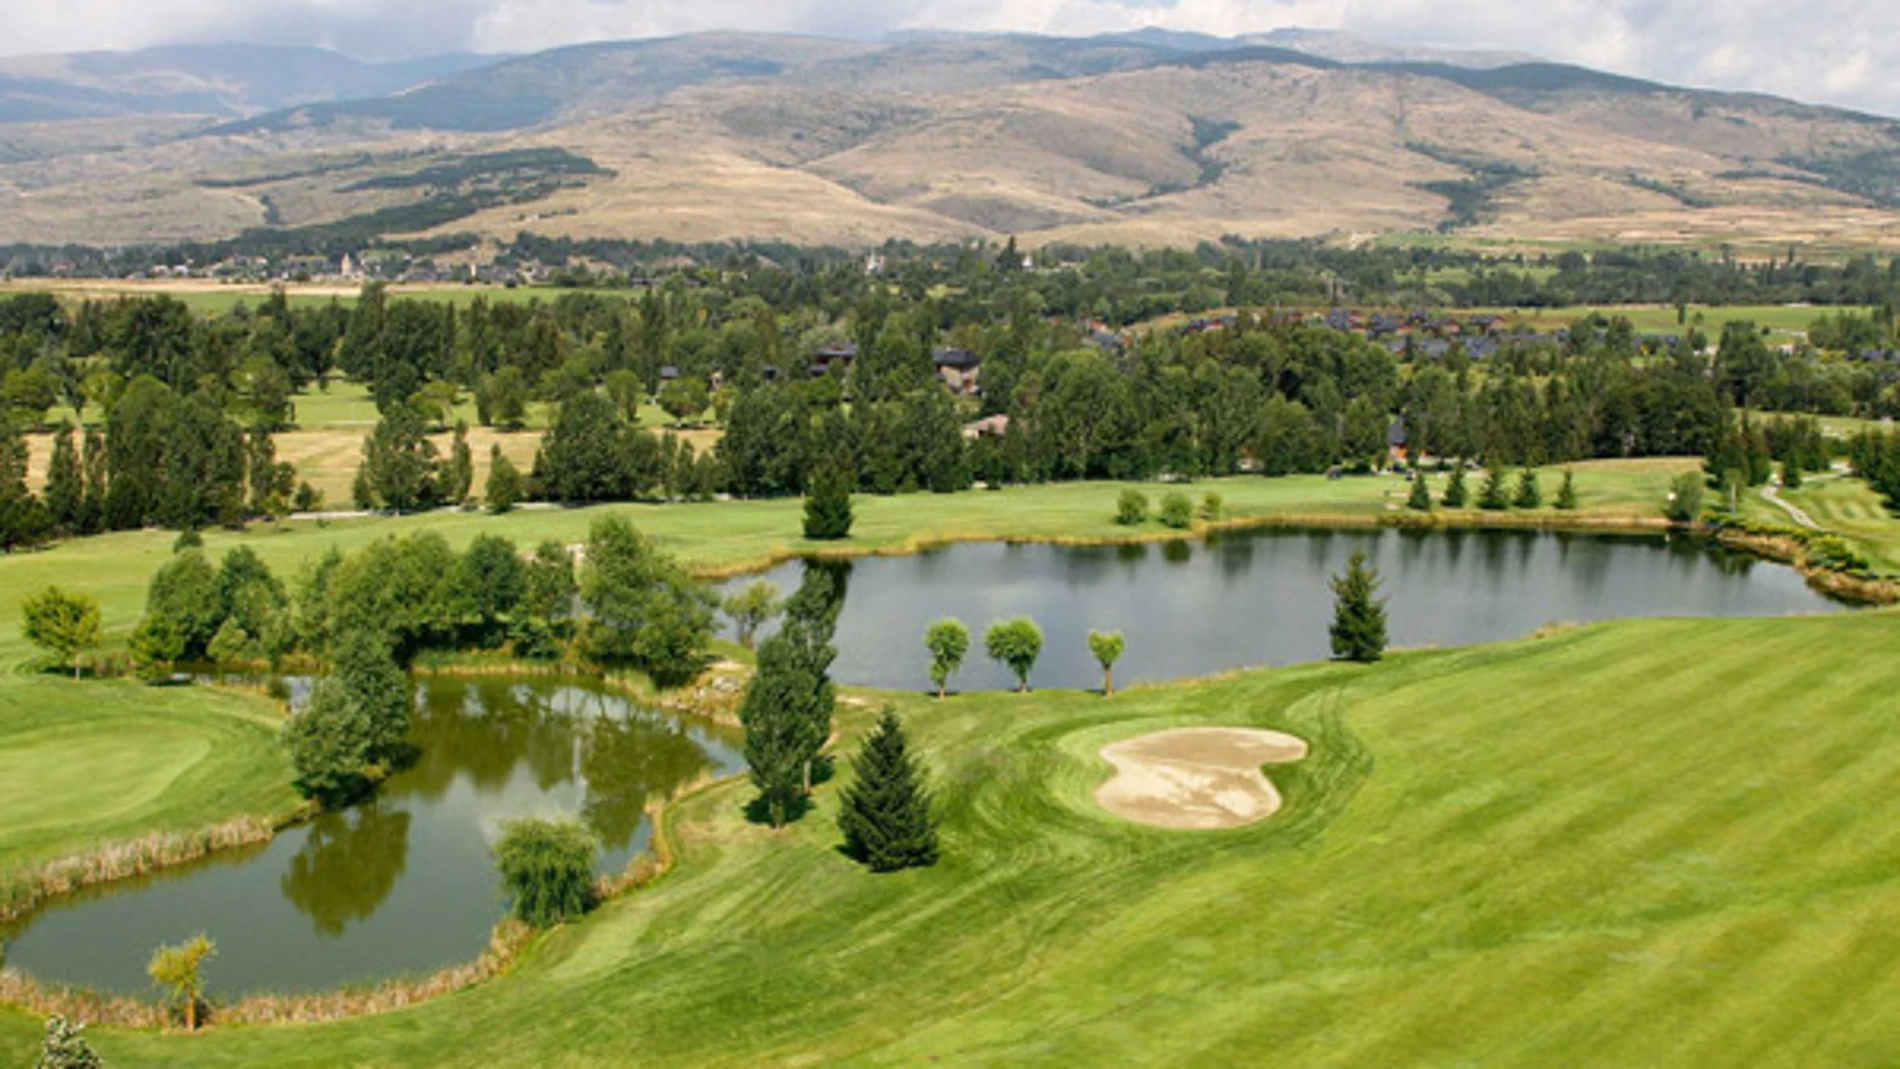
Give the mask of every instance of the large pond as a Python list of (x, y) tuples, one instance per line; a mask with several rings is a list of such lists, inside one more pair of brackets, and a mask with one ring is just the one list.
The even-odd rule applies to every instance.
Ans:
[[(1328, 577), (1344, 570), (1353, 551), (1364, 550), (1382, 574), (1395, 646), (1459, 645), (1521, 637), (1547, 624), (1633, 617), (1762, 616), (1837, 611), (1794, 571), (1681, 538), (1502, 531), (1265, 531), (1227, 533), (1211, 541), (1091, 547), (966, 543), (912, 556), (863, 558), (845, 567), (847, 594), (837, 630), (834, 676), (844, 683), (895, 689), (929, 687), (923, 634), (933, 619), (956, 616), (972, 628), (972, 649), (952, 688), (995, 689), (1014, 685), (1007, 671), (982, 655), (981, 632), (991, 621), (1026, 614), (1042, 626), (1046, 645), (1030, 681), (1037, 687), (1099, 687), (1100, 671), (1085, 648), (1089, 629), (1124, 631), (1128, 649), (1117, 669), (1117, 682), (1195, 677), (1237, 667), (1285, 664), (1327, 658), (1332, 599)], [(794, 561), (764, 575), (787, 595), (798, 586), (805, 566)]]
[(505, 820), (525, 816), (578, 815), (602, 842), (601, 871), (618, 873), (648, 844), (648, 806), (707, 776), (725, 776), (743, 767), (736, 736), (641, 707), (591, 685), (544, 681), (430, 679), (419, 682), (414, 733), (421, 755), (417, 765), (387, 780), (373, 802), (292, 828), (256, 849), (59, 899), (6, 936), (5, 962), (41, 980), (136, 994), (151, 990), (144, 968), (154, 947), (204, 931), (217, 942), (217, 954), (204, 971), (213, 995), (316, 990), (427, 972), (477, 958), (507, 905), (489, 849)]

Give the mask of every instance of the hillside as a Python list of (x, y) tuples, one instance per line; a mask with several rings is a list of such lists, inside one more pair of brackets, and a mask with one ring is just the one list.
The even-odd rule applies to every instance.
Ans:
[(1379, 234), (1447, 231), (1484, 239), (1900, 246), (1900, 122), (1768, 97), (1688, 90), (1512, 56), (1378, 47), (1339, 35), (1277, 34), (1257, 42), (1145, 31), (1090, 39), (922, 34), (880, 44), (761, 34), (717, 34), (567, 47), (437, 75), (406, 91), (348, 97), (345, 80), (279, 78), (268, 91), (304, 98), (272, 110), (260, 88), (215, 109), (190, 93), (148, 101), (153, 118), (0, 124), (0, 242), (111, 244), (224, 238), (253, 228), (366, 242), (378, 235), (473, 233), (503, 241), (522, 231), (558, 236), (872, 244), (890, 238), (936, 241), (1014, 234), (1025, 240), (1180, 244), (1231, 235), (1357, 239)]

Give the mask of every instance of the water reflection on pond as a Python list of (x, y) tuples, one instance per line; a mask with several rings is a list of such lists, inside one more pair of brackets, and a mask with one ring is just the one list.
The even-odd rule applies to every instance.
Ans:
[(489, 851), (503, 821), (518, 816), (576, 814), (603, 842), (602, 871), (619, 871), (647, 844), (648, 807), (705, 776), (728, 774), (742, 767), (737, 739), (722, 730), (639, 708), (590, 684), (541, 681), (428, 679), (420, 682), (413, 734), (421, 752), (417, 765), (391, 778), (372, 802), (287, 830), (268, 844), (141, 880), (109, 885), (60, 900), (29, 919), (6, 945), (6, 963), (40, 979), (132, 993), (148, 990), (143, 968), (153, 947), (205, 930), (219, 945), (206, 974), (214, 993), (311, 990), (428, 971), (477, 957), (505, 906)]
[[(1122, 630), (1129, 643), (1117, 680), (1154, 681), (1199, 676), (1237, 667), (1294, 663), (1327, 657), (1332, 600), (1328, 576), (1343, 571), (1352, 552), (1363, 548), (1384, 574), (1392, 641), (1398, 646), (1457, 645), (1520, 637), (1550, 623), (1661, 616), (1759, 616), (1836, 611), (1841, 608), (1809, 589), (1796, 572), (1682, 538), (1511, 531), (1318, 531), (1260, 530), (1225, 534), (1207, 543), (1182, 541), (1097, 547), (971, 543), (905, 557), (866, 557), (847, 566), (847, 594), (837, 633), (836, 678), (852, 684), (913, 690), (929, 686), (922, 633), (934, 619), (953, 615), (972, 627), (973, 647), (953, 687), (1000, 690), (1014, 683), (1005, 670), (982, 657), (981, 632), (993, 620), (1026, 613), (1043, 626), (1046, 646), (1031, 681), (1042, 687), (1097, 687), (1101, 674), (1084, 645), (1089, 629)], [(765, 575), (787, 595), (798, 586), (804, 565), (793, 561)]]

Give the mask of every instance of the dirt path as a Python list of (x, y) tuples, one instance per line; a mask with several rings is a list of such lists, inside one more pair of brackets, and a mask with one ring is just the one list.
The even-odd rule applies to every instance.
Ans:
[(1779, 485), (1772, 482), (1762, 488), (1760, 497), (1785, 512), (1799, 525), (1810, 530), (1825, 530), (1817, 523), (1801, 508), (1779, 497)]
[(1207, 830), (1238, 827), (1265, 819), (1280, 809), (1283, 800), (1260, 766), (1297, 761), (1307, 754), (1307, 744), (1297, 737), (1274, 731), (1228, 728), (1192, 728), (1160, 732), (1110, 744), (1100, 753), (1117, 771), (1095, 791), (1096, 801), (1112, 814), (1137, 823), (1177, 830)]

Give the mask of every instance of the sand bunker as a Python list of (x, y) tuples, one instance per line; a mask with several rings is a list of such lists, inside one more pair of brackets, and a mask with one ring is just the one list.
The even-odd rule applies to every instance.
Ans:
[(1284, 733), (1256, 729), (1194, 728), (1165, 731), (1110, 744), (1100, 752), (1117, 770), (1095, 793), (1096, 800), (1108, 811), (1130, 821), (1162, 828), (1191, 830), (1233, 828), (1259, 821), (1275, 813), (1283, 805), (1281, 796), (1259, 766), (1298, 761), (1308, 753), (1305, 741)]

